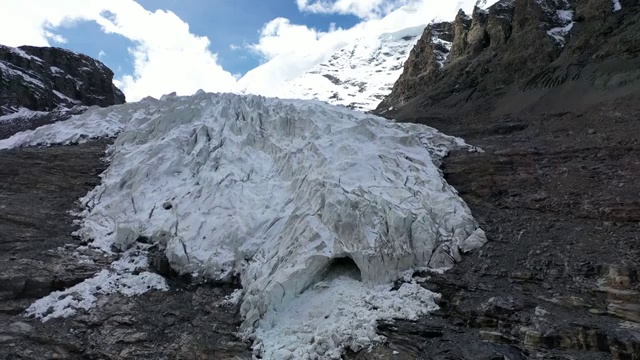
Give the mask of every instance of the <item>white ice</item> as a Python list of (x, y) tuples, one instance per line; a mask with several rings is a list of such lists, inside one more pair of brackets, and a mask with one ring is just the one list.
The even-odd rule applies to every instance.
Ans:
[[(267, 99), (263, 97), (199, 93), (191, 97), (168, 96), (102, 109), (92, 108), (85, 114), (0, 141), (0, 148), (80, 142), (92, 137), (119, 135), (107, 152), (111, 163), (98, 187), (81, 200), (86, 206), (79, 235), (92, 242), (93, 246), (108, 252), (113, 245), (126, 250), (140, 235), (165, 244), (167, 257), (174, 270), (206, 279), (226, 280), (239, 275), (244, 289), (241, 313), (245, 319), (240, 332), (253, 339), (257, 352), (277, 351), (273, 344), (286, 343), (291, 354), (318, 354), (318, 347), (309, 347), (308, 338), (286, 338), (273, 328), (306, 324), (286, 324), (273, 319), (290, 317), (293, 310), (307, 317), (322, 339), (331, 332), (337, 336), (326, 351), (340, 351), (344, 346), (359, 347), (378, 338), (370, 334), (376, 321), (390, 315), (411, 318), (433, 309), (432, 294), (408, 285), (392, 292), (387, 285), (408, 270), (426, 267), (436, 268), (451, 267), (461, 255), (482, 245), (487, 240), (456, 191), (445, 182), (437, 165), (450, 149), (471, 148), (458, 138), (447, 136), (427, 126), (399, 123), (315, 101)], [(303, 308), (315, 296), (338, 301), (346, 306), (344, 321), (314, 316), (312, 308)], [(326, 281), (323, 274), (332, 272), (336, 258), (352, 262), (359, 280)], [(353, 326), (352, 317), (366, 319), (370, 337), (362, 337)], [(377, 305), (370, 307), (362, 302), (371, 295)]]
[(165, 280), (161, 275), (144, 271), (134, 274), (134, 270), (146, 269), (146, 256), (140, 255), (138, 250), (131, 250), (123, 255), (120, 259), (113, 263), (109, 269), (104, 269), (92, 277), (76, 285), (61, 291), (56, 291), (34, 302), (26, 311), (26, 315), (34, 316), (45, 322), (54, 318), (66, 317), (75, 313), (78, 309), (88, 310), (96, 306), (99, 296), (117, 293), (127, 296), (139, 295), (150, 290), (169, 290)]
[(419, 316), (425, 315), (439, 307), (433, 301), (439, 296), (414, 283), (405, 283), (397, 290), (392, 290), (390, 285), (366, 286), (361, 282), (347, 276), (341, 276), (326, 282), (321, 282), (291, 301), (285, 311), (268, 310), (255, 336), (262, 341), (253, 346), (255, 355), (262, 354), (264, 359), (340, 359), (342, 351), (347, 348), (358, 351), (385, 338), (375, 333), (378, 321), (398, 319), (417, 320)]

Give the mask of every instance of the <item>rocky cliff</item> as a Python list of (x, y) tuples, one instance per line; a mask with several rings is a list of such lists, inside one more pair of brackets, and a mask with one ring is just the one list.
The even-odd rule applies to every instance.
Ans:
[(70, 114), (85, 111), (80, 107), (97, 105), (103, 107), (125, 102), (125, 96), (113, 83), (113, 72), (102, 63), (87, 56), (58, 48), (24, 46), (17, 48), (0, 45), (0, 123), (0, 139), (11, 133), (45, 124)]
[(102, 107), (125, 102), (125, 95), (113, 85), (113, 72), (102, 63), (87, 56), (58, 48), (24, 46), (17, 48), (0, 46), (0, 112), (0, 116), (10, 113), (22, 107), (37, 111), (50, 111), (61, 105), (68, 107), (80, 104), (88, 106), (97, 105)]
[[(378, 107), (376, 112), (398, 118), (413, 118), (417, 116), (441, 116), (484, 113), (494, 114), (554, 112), (587, 105), (629, 94), (640, 89), (640, 6), (637, 1), (583, 0), (502, 0), (485, 10), (476, 8), (470, 16), (460, 12), (452, 23), (430, 24), (405, 64), (403, 73), (395, 84), (392, 92)], [(444, 28), (452, 35), (451, 50), (443, 52), (438, 35)], [(437, 65), (444, 52), (446, 59), (442, 67)]]
[[(398, 352), (397, 359), (639, 359), (640, 349), (640, 184), (637, 180), (640, 169), (640, 5), (637, 1), (583, 0), (569, 1), (515, 0), (498, 2), (486, 11), (476, 9), (470, 16), (460, 12), (452, 23), (431, 24), (412, 52), (390, 96), (376, 110), (397, 120), (424, 123), (482, 148), (484, 153), (453, 152), (446, 158), (442, 169), (448, 182), (457, 189), (486, 233), (489, 241), (480, 254), (465, 259), (459, 266), (443, 275), (426, 274), (427, 287), (443, 293), (440, 312), (415, 323), (382, 324), (390, 348), (378, 347), (367, 354), (354, 354), (350, 359), (382, 360)], [(436, 34), (444, 28), (453, 33), (452, 45), (441, 67), (437, 60), (442, 58)]]

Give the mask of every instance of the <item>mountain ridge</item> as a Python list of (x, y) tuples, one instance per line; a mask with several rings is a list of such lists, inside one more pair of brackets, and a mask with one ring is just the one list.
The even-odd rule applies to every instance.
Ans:
[(125, 102), (125, 96), (113, 83), (113, 72), (101, 62), (85, 55), (61, 48), (47, 47), (22, 46), (18, 48), (0, 45), (0, 138), (6, 137), (16, 132), (33, 128), (83, 112), (87, 106), (97, 106), (104, 107)]
[[(639, 312), (640, 286), (638, 274), (640, 254), (638, 247), (640, 212), (640, 184), (635, 180), (640, 172), (640, 120), (640, 5), (637, 1), (581, 0), (573, 1), (519, 0), (499, 2), (486, 12), (477, 9), (469, 16), (460, 12), (454, 22), (454, 41), (443, 67), (438, 69), (434, 45), (427, 30), (411, 55), (391, 95), (374, 112), (399, 122), (421, 123), (462, 139), (483, 149), (483, 153), (451, 152), (441, 167), (447, 181), (457, 189), (487, 233), (489, 242), (481, 255), (469, 257), (451, 271), (439, 276), (430, 276), (430, 286), (443, 294), (439, 316), (415, 324), (397, 323), (386, 325), (389, 338), (404, 359), (424, 358), (424, 354), (450, 359), (635, 359), (640, 352)], [(378, 347), (368, 354), (354, 354), (350, 359), (378, 360), (387, 358), (388, 348)]]
[[(434, 67), (433, 43), (425, 32), (419, 41), (423, 46), (412, 51), (403, 72), (390, 95), (381, 102), (375, 112), (387, 117), (408, 118), (419, 116), (446, 116), (481, 113), (500, 115), (511, 113), (556, 111), (564, 107), (564, 103), (553, 97), (554, 91), (561, 91), (570, 98), (576, 108), (597, 102), (602, 98), (612, 98), (612, 92), (627, 93), (635, 91), (638, 87), (637, 63), (640, 50), (638, 43), (638, 3), (631, 1), (622, 1), (619, 10), (610, 0), (502, 0), (485, 10), (476, 8), (469, 17), (461, 11), (452, 23), (443, 23), (454, 27), (454, 38), (452, 48), (447, 60), (441, 69)], [(633, 80), (624, 84), (612, 84), (617, 76), (625, 76)], [(423, 64), (418, 74), (411, 66), (416, 63)]]

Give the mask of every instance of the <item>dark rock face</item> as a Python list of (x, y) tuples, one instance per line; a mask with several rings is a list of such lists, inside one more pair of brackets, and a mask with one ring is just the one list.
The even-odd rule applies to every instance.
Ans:
[(435, 43), (427, 30), (405, 64), (404, 73), (396, 83), (392, 92), (379, 106), (375, 112), (388, 117), (408, 119), (417, 115), (443, 117), (483, 113), (498, 115), (524, 113), (538, 113), (578, 109), (606, 100), (628, 95), (640, 90), (640, 6), (637, 1), (621, 1), (622, 9), (614, 12), (612, 2), (608, 0), (502, 0), (486, 10), (476, 8), (470, 18), (460, 11), (452, 25), (454, 36), (451, 50), (443, 67), (438, 69), (431, 65), (437, 56), (433, 51), (424, 51)]
[[(416, 47), (392, 93), (375, 111), (388, 117), (429, 125), (485, 149), (483, 153), (454, 152), (444, 160), (443, 172), (448, 182), (458, 190), (489, 238), (487, 245), (445, 274), (424, 274), (426, 287), (442, 294), (440, 311), (415, 323), (399, 322), (379, 326), (389, 342), (370, 351), (346, 356), (350, 359), (640, 359), (640, 183), (634, 179), (640, 174), (640, 11), (640, 2), (621, 0), (622, 10), (614, 12), (610, 0), (547, 1), (543, 0), (512, 0), (499, 2), (487, 11), (475, 10), (470, 18), (461, 12), (452, 24), (454, 37), (448, 58), (440, 70), (432, 65), (437, 55), (428, 48), (435, 43), (427, 31)], [(567, 11), (573, 11), (573, 28), (567, 33)]]
[(425, 287), (442, 294), (439, 311), (414, 323), (404, 321), (380, 325), (380, 332), (387, 337), (387, 343), (372, 350), (348, 355), (348, 359), (371, 360), (394, 359), (640, 359), (640, 186), (637, 177), (640, 171), (640, 95), (593, 105), (583, 114), (563, 113), (500, 117), (418, 118), (414, 119), (453, 135), (462, 136), (467, 142), (483, 148), (484, 153), (453, 152), (444, 161), (443, 172), (448, 182), (457, 189), (486, 233), (489, 241), (480, 251), (466, 258), (446, 274), (423, 274)]
[(126, 102), (124, 94), (113, 85), (113, 72), (102, 63), (87, 56), (58, 48), (24, 46), (17, 48), (8, 47), (0, 45), (0, 116), (12, 113), (21, 108), (37, 111), (50, 111), (59, 107), (70, 108), (76, 105), (91, 106), (95, 105), (103, 107)]
[[(453, 23), (432, 23), (426, 27), (423, 34), (414, 47), (404, 65), (404, 69), (403, 73), (396, 84), (401, 83), (406, 92), (417, 93), (423, 82), (428, 82), (438, 74), (450, 53), (457, 51), (451, 47), (456, 29)], [(379, 109), (389, 102), (384, 100)]]

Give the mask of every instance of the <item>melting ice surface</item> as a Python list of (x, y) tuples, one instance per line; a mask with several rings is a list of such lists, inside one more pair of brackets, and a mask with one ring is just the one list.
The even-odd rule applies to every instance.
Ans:
[(388, 284), (414, 269), (451, 267), (462, 253), (480, 247), (486, 240), (465, 203), (444, 180), (437, 165), (450, 149), (461, 148), (473, 149), (461, 140), (421, 125), (399, 123), (315, 101), (268, 99), (263, 97), (199, 93), (190, 97), (167, 96), (103, 109), (92, 108), (84, 114), (0, 141), (0, 148), (44, 144), (81, 142), (93, 137), (119, 134), (108, 152), (110, 163), (100, 184), (81, 200), (87, 205), (78, 234), (108, 253), (114, 246), (125, 250), (141, 235), (166, 246), (166, 255), (174, 270), (206, 279), (226, 280), (239, 275), (245, 292), (241, 300), (242, 334), (254, 341), (254, 352), (268, 359), (336, 358), (345, 346), (358, 349), (380, 339), (375, 333), (377, 320), (399, 318), (413, 319), (436, 308), (434, 294), (411, 282), (395, 290)]

